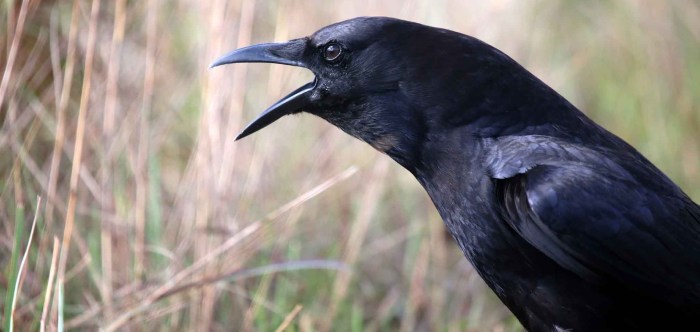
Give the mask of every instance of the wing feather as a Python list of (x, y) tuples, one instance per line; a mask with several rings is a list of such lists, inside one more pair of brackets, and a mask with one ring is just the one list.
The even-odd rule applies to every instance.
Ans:
[(495, 192), (501, 207), (504, 221), (529, 243), (563, 267), (592, 282), (622, 285), (679, 307), (697, 311), (700, 305), (700, 207), (679, 190), (657, 190), (665, 178), (661, 173), (654, 186), (648, 185), (649, 179), (640, 180), (627, 170), (629, 165), (624, 165), (624, 161), (596, 151), (573, 153), (578, 147), (549, 142), (546, 146), (528, 149), (533, 153), (522, 155), (523, 147), (512, 144), (536, 144), (530, 141), (507, 144), (520, 152), (520, 158), (511, 158), (508, 150), (499, 151), (499, 159), (492, 164)]

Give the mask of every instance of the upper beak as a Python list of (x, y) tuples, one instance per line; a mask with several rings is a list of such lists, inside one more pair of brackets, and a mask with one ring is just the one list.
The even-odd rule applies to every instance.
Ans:
[[(255, 45), (242, 48), (225, 55), (213, 62), (209, 67), (212, 68), (221, 65), (233, 63), (260, 62), (265, 63), (275, 63), (309, 68), (303, 61), (303, 53), (306, 45), (304, 39), (298, 39), (285, 43), (272, 43)], [(236, 140), (243, 138), (265, 127), (285, 115), (299, 112), (310, 103), (309, 97), (316, 84), (315, 78), (314, 81), (306, 84), (275, 103), (262, 113), (237, 136)]]

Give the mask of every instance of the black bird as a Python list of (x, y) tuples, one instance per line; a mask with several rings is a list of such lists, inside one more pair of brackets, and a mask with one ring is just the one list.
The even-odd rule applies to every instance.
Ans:
[(501, 51), (471, 36), (392, 18), (364, 17), (329, 25), (310, 36), (281, 43), (255, 45), (237, 50), (213, 62), (212, 67), (228, 63), (268, 62), (309, 68), (316, 78), (270, 107), (238, 136), (243, 138), (285, 115), (300, 112), (312, 113), (386, 154), (410, 171), (428, 192), (452, 236), (486, 282), (529, 331), (588, 331), (690, 328), (700, 320), (700, 208), (680, 188), (630, 145), (593, 122), (573, 105)]

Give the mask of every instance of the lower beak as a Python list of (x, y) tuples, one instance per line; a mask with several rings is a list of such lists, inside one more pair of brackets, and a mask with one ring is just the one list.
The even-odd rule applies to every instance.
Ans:
[[(254, 62), (283, 64), (308, 68), (303, 61), (303, 53), (306, 45), (304, 39), (298, 39), (285, 43), (272, 43), (255, 45), (239, 49), (223, 56), (210, 65), (211, 68), (221, 65), (233, 63), (247, 63)], [(286, 115), (301, 112), (303, 108), (307, 106), (310, 101), (309, 97), (316, 85), (316, 80), (312, 81), (299, 88), (271, 106), (261, 114), (251, 123), (237, 136), (236, 140), (243, 138), (263, 128)]]

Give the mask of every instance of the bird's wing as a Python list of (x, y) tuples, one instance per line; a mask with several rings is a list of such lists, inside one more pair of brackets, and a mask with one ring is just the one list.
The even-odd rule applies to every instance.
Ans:
[[(613, 282), (674, 304), (697, 307), (700, 303), (700, 208), (678, 189), (665, 191), (649, 184), (657, 179), (638, 180), (636, 173), (628, 171), (629, 165), (620, 165), (620, 161), (597, 151), (542, 139), (532, 139), (502, 148), (493, 156), (491, 169), (495, 184), (495, 190), (505, 221), (526, 241), (565, 268), (592, 282)], [(659, 182), (668, 181), (670, 186), (676, 187), (654, 168)], [(507, 149), (520, 151), (511, 155)], [(654, 166), (648, 165), (635, 165), (639, 168)]]

